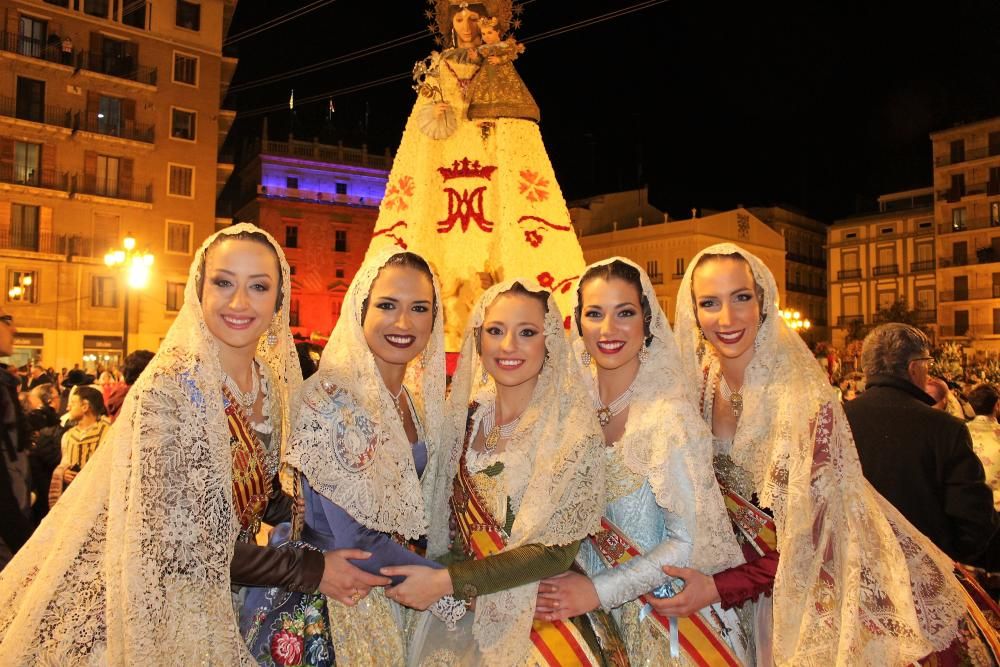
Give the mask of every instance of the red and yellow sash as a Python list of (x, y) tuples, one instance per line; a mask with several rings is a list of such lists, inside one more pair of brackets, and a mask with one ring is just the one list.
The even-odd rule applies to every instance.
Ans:
[[(674, 619), (677, 623), (677, 631), (680, 647), (689, 658), (698, 665), (711, 666), (715, 665), (737, 667), (743, 665), (719, 634), (700, 612), (688, 617)], [(602, 531), (590, 538), (594, 547), (608, 567), (617, 567), (640, 555), (640, 551), (618, 527), (605, 517), (601, 518)], [(656, 622), (655, 626), (662, 632), (665, 640), (670, 641), (671, 619), (664, 616), (654, 610), (650, 615)], [(649, 595), (641, 595), (639, 601), (643, 604), (649, 604)]]
[(732, 522), (738, 529), (747, 542), (751, 544), (758, 553), (762, 555), (767, 552), (777, 550), (777, 544), (776, 525), (771, 517), (753, 504), (719, 481), (725, 504)]
[(230, 441), (232, 460), (233, 490), (233, 505), (235, 513), (243, 530), (255, 534), (257, 530), (271, 494), (271, 479), (266, 470), (266, 452), (240, 408), (227, 389), (223, 387), (225, 402), (225, 411), (231, 437)]
[[(464, 451), (458, 473), (454, 479), (451, 509), (468, 556), (480, 560), (500, 552), (506, 545), (508, 536), (486, 509), (471, 478), (466, 471)], [(539, 658), (552, 667), (574, 666), (595, 667), (601, 664), (575, 626), (571, 623), (561, 621), (551, 622), (535, 620), (529, 637)]]

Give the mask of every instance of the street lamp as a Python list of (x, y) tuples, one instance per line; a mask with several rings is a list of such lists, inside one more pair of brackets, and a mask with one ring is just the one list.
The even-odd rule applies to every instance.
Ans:
[(32, 284), (33, 279), (31, 274), (25, 274), (20, 277), (17, 284), (9, 289), (8, 294), (9, 298), (13, 301), (22, 299), (27, 294), (28, 290)]
[(109, 267), (123, 267), (127, 272), (124, 302), (124, 317), (122, 343), (122, 360), (127, 354), (128, 344), (130, 289), (142, 289), (147, 285), (154, 260), (154, 256), (147, 251), (136, 251), (136, 239), (129, 233), (123, 240), (123, 249), (112, 249), (104, 256), (105, 264)]
[(779, 309), (779, 314), (790, 328), (800, 333), (804, 330), (809, 330), (812, 325), (810, 320), (804, 319), (799, 311), (790, 309)]

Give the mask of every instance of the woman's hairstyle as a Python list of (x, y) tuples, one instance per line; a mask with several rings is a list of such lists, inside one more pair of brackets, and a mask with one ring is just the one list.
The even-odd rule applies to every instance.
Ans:
[[(494, 302), (502, 296), (510, 294), (529, 297), (537, 301), (542, 305), (544, 313), (548, 314), (548, 299), (550, 294), (547, 290), (536, 291), (532, 291), (519, 281), (515, 281), (509, 289), (497, 295)], [(482, 355), (481, 338), (482, 324), (475, 329), (474, 333), (477, 353)], [(487, 311), (492, 304), (486, 306)]]
[(582, 335), (583, 287), (592, 280), (599, 278), (609, 281), (613, 278), (617, 278), (634, 286), (639, 296), (639, 301), (643, 318), (643, 329), (647, 346), (650, 342), (652, 337), (650, 327), (652, 316), (651, 307), (642, 287), (639, 269), (619, 260), (591, 267), (584, 273), (578, 284), (577, 293), (577, 302), (575, 313), (578, 334)]
[(1000, 401), (1000, 392), (993, 384), (985, 383), (977, 386), (968, 393), (968, 401), (976, 415), (992, 415), (998, 401)]
[(207, 257), (211, 249), (225, 241), (236, 240), (252, 241), (263, 245), (270, 250), (276, 261), (278, 281), (278, 296), (275, 308), (276, 313), (280, 311), (283, 303), (283, 279), (278, 255), (276, 250), (265, 234), (256, 231), (248, 232), (244, 231), (233, 234), (219, 234), (206, 249), (202, 257), (198, 272), (197, 292), (200, 300), (203, 298), (203, 292)]
[(106, 409), (101, 391), (91, 386), (78, 386), (75, 390), (76, 395), (80, 401), (88, 401), (91, 411), (97, 418), (107, 414)]
[(764, 312), (765, 304), (765, 295), (763, 287), (757, 281), (747, 259), (738, 253), (732, 253), (724, 254), (712, 253), (702, 255), (699, 259), (692, 272), (692, 277), (691, 286), (692, 292), (691, 296), (696, 315), (698, 311), (697, 301), (694, 294), (694, 284), (693, 275), (700, 267), (710, 261), (716, 261), (726, 259), (730, 259), (738, 261), (747, 266), (750, 272), (754, 285), (754, 291), (758, 300), (762, 323), (767, 314)]
[(147, 350), (142, 349), (134, 351), (126, 356), (124, 361), (123, 376), (124, 382), (128, 385), (133, 385), (137, 380), (148, 364), (154, 356), (154, 352)]
[[(433, 273), (428, 263), (420, 256), (411, 252), (401, 252), (391, 256), (385, 263), (379, 271), (379, 276), (381, 271), (388, 267), (396, 267), (411, 268), (425, 275), (433, 286), (434, 278)], [(369, 293), (362, 302), (361, 321), (362, 325), (364, 324), (368, 310), (371, 288), (369, 288)], [(432, 298), (432, 319), (436, 319), (438, 305), (436, 300), (437, 296), (435, 292)]]
[(927, 355), (930, 348), (930, 343), (926, 335), (917, 328), (901, 323), (887, 323), (874, 328), (865, 338), (862, 345), (861, 366), (866, 378), (876, 375), (886, 375), (909, 380), (909, 365), (915, 358)]

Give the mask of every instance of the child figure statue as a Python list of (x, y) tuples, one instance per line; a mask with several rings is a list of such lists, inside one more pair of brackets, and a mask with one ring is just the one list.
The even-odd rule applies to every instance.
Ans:
[(509, 36), (501, 40), (497, 18), (480, 18), (479, 25), (483, 44), (470, 52), (470, 60), (481, 63), (471, 85), (468, 112), (469, 119), (519, 118), (538, 122), (540, 118), (539, 108), (527, 87), (511, 63), (524, 51), (524, 46)]

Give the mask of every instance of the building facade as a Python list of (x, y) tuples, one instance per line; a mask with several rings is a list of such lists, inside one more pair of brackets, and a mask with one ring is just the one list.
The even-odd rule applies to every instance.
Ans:
[[(191, 258), (197, 245), (216, 228), (215, 208), (218, 173), (217, 151), (234, 117), (219, 108), (236, 60), (222, 56), (223, 40), (235, 7), (235, 0), (168, 0), (160, 3), (113, 0), (0, 0), (6, 26), (0, 44), (0, 207), (0, 268), (6, 309), (14, 316), (17, 329), (15, 364), (34, 357), (58, 369), (86, 361), (117, 362), (122, 356), (123, 326), (129, 327), (129, 349), (157, 348), (180, 307)], [(127, 290), (122, 269), (106, 267), (103, 258), (110, 248), (119, 248), (126, 234), (136, 238), (137, 248), (155, 255), (151, 281), (143, 290)], [(130, 322), (123, 323), (127, 298), (131, 298)]]
[(809, 336), (814, 340), (824, 340), (828, 338), (827, 318), (827, 282), (826, 257), (827, 225), (790, 208), (778, 206), (765, 207), (751, 207), (748, 211), (784, 237), (786, 253), (785, 273), (787, 302), (783, 307), (799, 312), (813, 324)]
[(936, 263), (934, 217), (931, 187), (879, 197), (879, 213), (855, 216), (835, 221), (828, 231), (829, 320), (833, 345), (842, 348), (853, 332), (859, 332), (857, 325), (871, 325), (878, 310), (888, 308), (902, 301), (908, 310), (916, 311), (917, 321), (934, 332), (936, 316)]
[(936, 250), (939, 257), (937, 315), (940, 339), (956, 341), (977, 351), (1000, 352), (1000, 117), (931, 133), (934, 164), (934, 215), (937, 235)]
[[(786, 300), (785, 269), (785, 249), (783, 237), (743, 207), (699, 218), (667, 221), (661, 216), (655, 223), (627, 227), (617, 226), (611, 231), (581, 234), (580, 241), (587, 264), (613, 256), (624, 256), (645, 268), (656, 291), (658, 301), (669, 319), (673, 320), (680, 283), (689, 262), (699, 251), (715, 243), (730, 242), (736, 243), (760, 257), (773, 273), (778, 284), (779, 303), (784, 309)], [(570, 212), (575, 224), (579, 211), (571, 207)]]
[(254, 152), (255, 156), (239, 171), (240, 204), (235, 216), (238, 221), (253, 222), (269, 232), (282, 244), (292, 271), (291, 327), (299, 337), (327, 337), (339, 317), (347, 288), (361, 264), (371, 239), (380, 203), (384, 195), (392, 158), (390, 154), (369, 154), (366, 150), (294, 140), (280, 141), (268, 140), (265, 127), (264, 139)]

